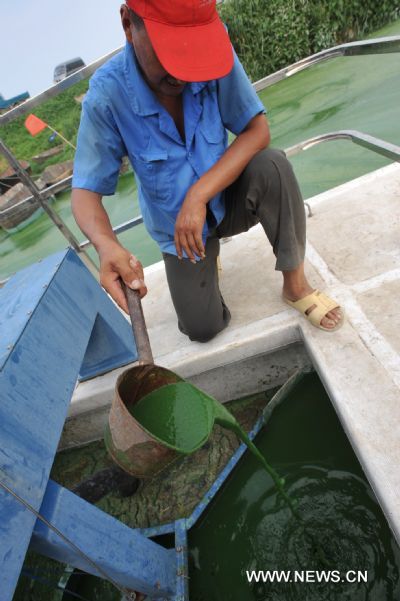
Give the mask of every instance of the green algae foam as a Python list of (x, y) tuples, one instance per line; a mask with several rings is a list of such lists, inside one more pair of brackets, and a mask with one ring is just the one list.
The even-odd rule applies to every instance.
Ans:
[(273, 480), (279, 492), (288, 505), (294, 515), (301, 519), (297, 513), (293, 503), (286, 493), (284, 487), (284, 481), (268, 463), (265, 458), (250, 439), (234, 417), (222, 404), (191, 384), (183, 381), (166, 385), (141, 398), (131, 409), (131, 414), (151, 436), (167, 446), (183, 454), (190, 454), (200, 448), (208, 439), (215, 423), (234, 432), (257, 459)]
[(213, 400), (200, 390), (185, 382), (179, 382), (163, 386), (143, 397), (131, 409), (131, 414), (150, 435), (166, 446), (173, 449), (182, 454), (190, 454), (202, 446), (207, 440), (212, 430), (214, 422)]
[[(346, 436), (327, 395), (315, 373), (304, 377), (272, 411), (266, 425), (255, 438), (255, 445), (284, 478), (286, 494), (293, 500), (300, 519), (295, 516), (278, 492), (273, 479), (250, 453), (245, 454), (200, 519), (189, 532), (190, 565), (189, 570), (190, 601), (400, 601), (400, 551), (381, 509)], [(261, 570), (272, 574), (274, 570), (284, 573), (287, 581), (248, 580), (247, 575)], [(295, 571), (302, 577), (309, 571), (309, 581), (295, 581)], [(354, 582), (345, 581), (348, 570), (350, 575)]]

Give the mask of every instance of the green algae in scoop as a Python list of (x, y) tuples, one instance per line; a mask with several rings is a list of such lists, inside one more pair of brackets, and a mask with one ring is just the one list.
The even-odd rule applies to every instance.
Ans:
[(144, 396), (133, 406), (129, 408), (131, 414), (151, 436), (166, 446), (183, 454), (189, 454), (200, 448), (208, 439), (214, 424), (214, 400), (203, 392), (187, 382), (182, 381), (165, 385)]
[(283, 486), (284, 482), (266, 460), (241, 427), (235, 418), (222, 404), (191, 384), (182, 381), (163, 386), (143, 397), (130, 409), (130, 413), (151, 436), (166, 446), (182, 454), (190, 454), (200, 448), (208, 439), (215, 423), (234, 432), (242, 440), (272, 478), (276, 487), (289, 506), (293, 514), (297, 515), (292, 501), (288, 496)]

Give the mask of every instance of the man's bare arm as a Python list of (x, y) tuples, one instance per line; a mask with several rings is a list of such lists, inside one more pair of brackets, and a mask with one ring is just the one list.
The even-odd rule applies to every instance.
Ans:
[(124, 294), (119, 279), (120, 277), (130, 288), (138, 290), (142, 298), (148, 292), (144, 283), (144, 277), (142, 265), (130, 252), (121, 245), (113, 231), (107, 214), (102, 204), (102, 195), (85, 189), (75, 188), (72, 192), (71, 203), (74, 216), (77, 223), (81, 230), (93, 244), (99, 256), (100, 262), (100, 282), (103, 287), (124, 311), (128, 313), (128, 309)]
[(260, 114), (254, 117), (243, 131), (227, 149), (223, 156), (189, 189), (177, 218), (175, 229), (175, 243), (178, 255), (181, 259), (183, 249), (189, 258), (195, 262), (194, 255), (204, 256), (204, 248), (202, 240), (202, 232), (206, 215), (206, 206), (210, 199), (223, 190), (236, 180), (253, 157), (261, 150), (267, 147), (270, 141), (270, 135), (268, 123), (264, 115)]

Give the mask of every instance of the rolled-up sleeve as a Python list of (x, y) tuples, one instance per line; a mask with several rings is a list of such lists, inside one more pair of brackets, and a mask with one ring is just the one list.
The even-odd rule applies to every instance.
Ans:
[(221, 118), (226, 128), (236, 135), (240, 134), (253, 117), (261, 113), (266, 112), (265, 107), (257, 95), (240, 62), (234, 51), (234, 65), (230, 73), (217, 81), (218, 91), (218, 99)]
[(117, 184), (122, 158), (126, 153), (126, 149), (107, 102), (107, 98), (100, 87), (91, 82), (90, 88), (83, 101), (81, 118), (77, 142), (77, 148), (74, 160), (74, 167), (72, 187), (87, 189), (105, 196), (114, 194)]

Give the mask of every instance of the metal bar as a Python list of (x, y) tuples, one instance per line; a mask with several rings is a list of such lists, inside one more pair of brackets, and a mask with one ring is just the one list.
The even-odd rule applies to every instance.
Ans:
[(40, 510), (40, 515), (46, 521), (40, 520), (36, 521), (29, 547), (40, 554), (71, 565), (91, 574), (105, 578), (125, 589), (140, 591), (154, 598), (174, 598), (177, 589), (176, 568), (176, 550), (169, 550), (150, 540), (93, 505), (88, 503), (53, 481), (49, 480)]
[(32, 195), (43, 209), (72, 247), (79, 255), (92, 274), (98, 279), (98, 271), (96, 266), (87, 253), (80, 249), (79, 241), (75, 237), (72, 232), (64, 222), (50, 206), (47, 201), (43, 198), (40, 191), (34, 182), (22, 167), (11, 152), (0, 138), (0, 153), (3, 154), (13, 168), (20, 179), (27, 187), (31, 191)]
[[(396, 145), (375, 137), (356, 130), (342, 130), (335, 132), (331, 132), (310, 138), (290, 147), (284, 150), (288, 157), (293, 156), (304, 150), (307, 150), (316, 145), (322, 143), (341, 139), (348, 140), (367, 149), (398, 162), (400, 161), (400, 147)], [(140, 215), (137, 217), (122, 223), (115, 227), (113, 231), (117, 234), (124, 232), (142, 223), (144, 218)], [(68, 180), (72, 180), (72, 176), (38, 193), (48, 195), (56, 193)], [(80, 252), (91, 246), (91, 243), (88, 239), (79, 244)], [(24, 200), (20, 202), (27, 202), (33, 198), (33, 196)], [(0, 287), (5, 284), (7, 280), (0, 281)], [(4, 212), (9, 210), (5, 208)]]
[[(58, 182), (39, 191), (42, 198), (47, 198), (65, 189), (69, 188), (72, 181), (72, 175)], [(33, 194), (10, 207), (0, 211), (0, 216), (8, 212), (13, 210), (22, 204), (32, 202), (35, 198)]]
[[(288, 157), (292, 156), (315, 145), (325, 142), (341, 139), (349, 140), (354, 143), (395, 161), (400, 162), (400, 146), (387, 142), (383, 140), (355, 130), (342, 130), (328, 133), (308, 139), (286, 149), (285, 152)], [(125, 231), (143, 222), (141, 215), (133, 219), (125, 222), (112, 229), (117, 234)], [(86, 240), (80, 244), (82, 250), (92, 245), (90, 241)]]
[(144, 528), (137, 530), (142, 534), (147, 537), (153, 537), (166, 534), (170, 534), (175, 532), (175, 522), (171, 522), (171, 523), (159, 525), (157, 526)]
[(177, 574), (177, 581), (175, 601), (189, 601), (189, 577), (188, 554), (188, 541), (186, 519), (180, 519), (175, 522), (175, 550)]
[[(140, 215), (137, 217), (127, 221), (120, 224), (114, 228), (113, 229), (114, 233), (118, 234), (128, 230), (135, 226), (140, 224), (143, 223), (143, 217)], [(88, 247), (92, 244), (89, 240), (84, 240), (80, 245), (81, 250), (82, 250)]]
[[(322, 61), (341, 56), (356, 56), (387, 53), (400, 52), (400, 36), (389, 36), (371, 40), (355, 42), (344, 44), (322, 51), (295, 63), (252, 84), (256, 91), (264, 89), (294, 74)], [(59, 94), (76, 83), (90, 76), (103, 64), (124, 47), (120, 47), (80, 70), (43, 92), (0, 116), (0, 127), (18, 117), (26, 114), (33, 108), (48, 99)], [(322, 142), (335, 139), (350, 139), (357, 144), (397, 161), (399, 147), (353, 130), (348, 130), (324, 135), (311, 139), (289, 148), (286, 152), (288, 156)], [(98, 277), (98, 270), (86, 253), (81, 252), (92, 244), (87, 239), (80, 245), (67, 226), (49, 206), (48, 203), (42, 202), (42, 195), (29, 176), (25, 173), (25, 178), (21, 178), (31, 190), (33, 195), (76, 251), (81, 254), (82, 258), (92, 273)], [(114, 233), (121, 233), (144, 221), (140, 216), (117, 226)], [(21, 174), (21, 169), (15, 158), (7, 149), (8, 154), (3, 153), (15, 169), (16, 173)], [(0, 152), (6, 146), (0, 141)]]
[(331, 132), (310, 138), (286, 149), (285, 152), (288, 157), (292, 156), (301, 151), (306, 150), (318, 144), (341, 139), (348, 140), (358, 145), (395, 161), (400, 162), (400, 146), (387, 142), (383, 140), (355, 130), (342, 130), (335, 132)]
[[(253, 83), (257, 92), (298, 72), (320, 62), (341, 56), (356, 56), (400, 52), (400, 36), (389, 36), (370, 40), (347, 43), (314, 54)], [(46, 100), (55, 96), (90, 76), (103, 64), (124, 48), (121, 46), (73, 74), (41, 93), (29, 99), (0, 116), (0, 127), (10, 122), (16, 118), (26, 114)]]
[(132, 597), (130, 591), (126, 590), (116, 582), (105, 572), (101, 566), (96, 563), (78, 547), (66, 537), (45, 518), (29, 503), (4, 483), (0, 480), (0, 487), (13, 497), (24, 507), (36, 516), (38, 521), (46, 525), (48, 529), (52, 531), (68, 546), (74, 550), (75, 554), (89, 564), (93, 568), (96, 575), (100, 574), (104, 579), (109, 581), (124, 595), (126, 599), (131, 599), (134, 601), (134, 597)]
[(371, 40), (354, 42), (341, 45), (327, 49), (300, 60), (293, 64), (267, 76), (253, 83), (254, 88), (258, 92), (279, 82), (301, 71), (321, 62), (334, 58), (346, 56), (363, 56), (373, 54), (379, 54), (400, 52), (400, 36), (389, 36)]
[[(331, 132), (305, 140), (285, 150), (287, 157), (292, 156), (303, 150), (307, 150), (313, 146), (324, 142), (341, 139), (346, 139), (395, 161), (399, 161), (400, 157), (400, 147), (364, 133), (354, 130), (343, 130), (335, 132)], [(114, 233), (118, 234), (126, 231), (142, 223), (144, 218), (140, 215), (136, 217), (120, 224), (113, 229)], [(72, 181), (72, 175), (40, 192), (41, 195), (46, 197), (56, 193), (61, 190)], [(90, 240), (85, 240), (78, 246), (83, 250), (91, 246)], [(20, 202), (22, 203), (31, 201), (34, 197), (32, 196)], [(0, 212), (1, 215), (11, 209), (6, 209)]]

